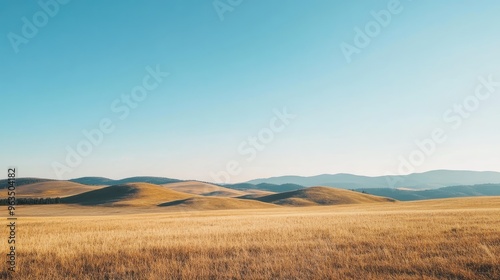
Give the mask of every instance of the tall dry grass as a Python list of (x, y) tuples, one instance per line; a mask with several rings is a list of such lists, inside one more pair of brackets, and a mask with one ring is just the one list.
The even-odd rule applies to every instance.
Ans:
[[(18, 269), (14, 279), (397, 279), (500, 279), (500, 198), (468, 200), (447, 200), (431, 202), (324, 207), (170, 213), (127, 215), (23, 218), (18, 221)], [(3, 265), (0, 275), (4, 279), (9, 277)]]

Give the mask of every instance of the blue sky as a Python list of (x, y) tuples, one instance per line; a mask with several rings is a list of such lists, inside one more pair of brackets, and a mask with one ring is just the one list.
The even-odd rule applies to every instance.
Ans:
[[(57, 3), (58, 8), (30, 39), (23, 36), (24, 17), (32, 24), (44, 10), (38, 2), (1, 1), (0, 6), (0, 67), (2, 106), (0, 113), (1, 141), (0, 168), (16, 166), (21, 177), (70, 178), (89, 176), (117, 178), (146, 175), (215, 181), (213, 174), (228, 173), (231, 182), (281, 175), (314, 175), (326, 173), (350, 173), (366, 175), (400, 174), (402, 161), (410, 161), (410, 155), (420, 149), (414, 142), (428, 138), (436, 128), (444, 131), (447, 139), (410, 170), (416, 172), (438, 169), (500, 170), (499, 89), (484, 100), (455, 128), (457, 113), (448, 113), (455, 121), (446, 121), (443, 115), (472, 96), (482, 77), (500, 81), (499, 2), (449, 1), (399, 1), (400, 11), (370, 39), (370, 43), (347, 61), (340, 46), (345, 43), (355, 46), (355, 28), (365, 29), (374, 19), (372, 11), (388, 10), (391, 1), (244, 1), (224, 13), (221, 19), (212, 1), (70, 1), (66, 4), (42, 0), (41, 3)], [(171, 73), (122, 120), (111, 108), (111, 103), (141, 84), (149, 66)], [(97, 129), (102, 118), (111, 119), (115, 128), (74, 167), (67, 166), (67, 147), (74, 149), (86, 139), (81, 130)], [(275, 131), (271, 140), (249, 160), (249, 156), (237, 150), (252, 137), (269, 128), (269, 122), (284, 108), (296, 117), (280, 131)], [(13, 47), (12, 34), (25, 38), (26, 42)], [(56, 173), (55, 162), (69, 168)], [(229, 162), (238, 164), (233, 174), (227, 168)]]

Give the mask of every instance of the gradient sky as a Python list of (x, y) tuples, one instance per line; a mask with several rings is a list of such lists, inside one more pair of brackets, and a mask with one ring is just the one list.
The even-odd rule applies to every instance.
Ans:
[[(5, 179), (9, 165), (18, 167), (18, 176), (56, 178), (53, 162), (65, 163), (66, 147), (76, 147), (84, 138), (82, 131), (98, 128), (101, 119), (110, 118), (116, 127), (79, 165), (63, 175), (65, 179), (87, 176), (118, 178), (145, 175), (214, 181), (210, 174), (225, 171), (230, 160), (239, 164), (239, 174), (230, 176), (231, 182), (281, 175), (314, 175), (326, 173), (351, 173), (365, 175), (399, 174), (400, 161), (418, 148), (414, 141), (428, 138), (437, 127), (445, 132), (447, 139), (413, 171), (418, 172), (436, 169), (456, 169), (500, 171), (500, 87), (486, 100), (456, 129), (442, 115), (474, 94), (480, 76), (500, 81), (500, 1), (400, 1), (402, 9), (348, 64), (340, 48), (343, 42), (354, 45), (355, 27), (363, 28), (374, 19), (370, 12), (386, 9), (390, 1), (269, 1), (261, 0), (245, 1), (224, 14), (221, 21), (211, 1), (73, 1), (59, 7), (59, 11), (15, 52), (8, 35), (13, 33), (21, 36), (25, 16), (31, 23), (36, 12), (43, 11), (36, 1), (0, 1), (0, 91), (1, 97), (0, 124), (0, 177)], [(142, 83), (147, 66), (157, 67), (171, 74), (122, 121), (110, 107), (113, 101)], [(285, 108), (296, 117), (251, 160), (237, 151), (241, 143), (268, 127), (274, 111)]]

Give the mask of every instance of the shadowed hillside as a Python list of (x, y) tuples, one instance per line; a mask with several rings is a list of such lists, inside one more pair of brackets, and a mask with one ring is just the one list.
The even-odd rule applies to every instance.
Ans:
[(277, 193), (275, 192), (260, 190), (249, 189), (244, 191), (248, 193), (248, 194), (241, 196), (235, 198), (246, 199), (252, 199), (270, 195), (275, 194)]
[(192, 195), (175, 191), (156, 185), (145, 183), (130, 183), (132, 184), (117, 185), (111, 186), (69, 197), (63, 199), (62, 202), (71, 204), (90, 205), (123, 206), (153, 206), (164, 202), (188, 198), (193, 196)]
[(256, 200), (268, 203), (272, 203), (280, 205), (297, 206), (331, 205), (350, 204), (358, 204), (380, 202), (392, 202), (396, 201), (393, 199), (365, 194), (353, 191), (324, 187), (312, 187), (307, 189), (281, 193), (257, 198)]
[(278, 207), (275, 205), (271, 204), (253, 200), (246, 200), (233, 198), (213, 197), (194, 197), (185, 199), (163, 203), (158, 206), (167, 207), (173, 210), (178, 210), (182, 211), (189, 210), (213, 210), (236, 209), (252, 209), (267, 208)]
[(113, 185), (113, 184), (115, 180), (103, 177), (81, 177), (83, 178), (79, 178), (70, 180), (72, 182), (74, 182), (87, 185)]

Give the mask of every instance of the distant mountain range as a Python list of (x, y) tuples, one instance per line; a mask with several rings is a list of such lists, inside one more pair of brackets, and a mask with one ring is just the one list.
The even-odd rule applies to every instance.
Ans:
[[(416, 200), (472, 196), (500, 196), (500, 172), (454, 171), (442, 170), (400, 176), (386, 176), (372, 177), (347, 174), (322, 175), (309, 177), (291, 176), (286, 176), (254, 180), (244, 183), (222, 185), (227, 193), (234, 192), (228, 189), (240, 191), (251, 190), (265, 191), (278, 193), (302, 190), (309, 187), (322, 186), (353, 190), (379, 196), (388, 197), (398, 200)], [(120, 185), (132, 183), (148, 183), (158, 185), (164, 185), (189, 181), (160, 177), (134, 177), (117, 180), (101, 177), (86, 177), (69, 180), (71, 184), (76, 183), (89, 186), (105, 186)], [(18, 187), (25, 186), (40, 191), (52, 188), (59, 188), (59, 182), (69, 182), (38, 178), (19, 178), (15, 180)], [(194, 186), (206, 184), (205, 182), (191, 181), (190, 191), (196, 191)], [(0, 180), (0, 189), (5, 189), (8, 185), (7, 180)], [(214, 195), (221, 194), (215, 191)]]
[(462, 186), (453, 186), (430, 190), (424, 190), (416, 191), (384, 188), (362, 189), (357, 189), (356, 191), (374, 195), (388, 197), (403, 201), (424, 200), (428, 199), (451, 198), (458, 197), (481, 196), (500, 196), (500, 184), (483, 184), (485, 185)]
[(422, 173), (417, 173), (408, 175), (396, 176), (383, 176), (375, 177), (361, 176), (349, 174), (338, 174), (332, 175), (328, 174), (308, 177), (294, 176), (285, 176), (252, 180), (247, 183), (256, 185), (264, 183), (271, 184), (294, 184), (307, 187), (316, 186), (327, 186), (348, 189), (392, 188), (405, 188), (419, 190), (430, 189), (434, 189), (451, 186), (466, 185), (493, 184), (500, 184), (500, 172), (457, 171), (445, 170), (438, 170)]

